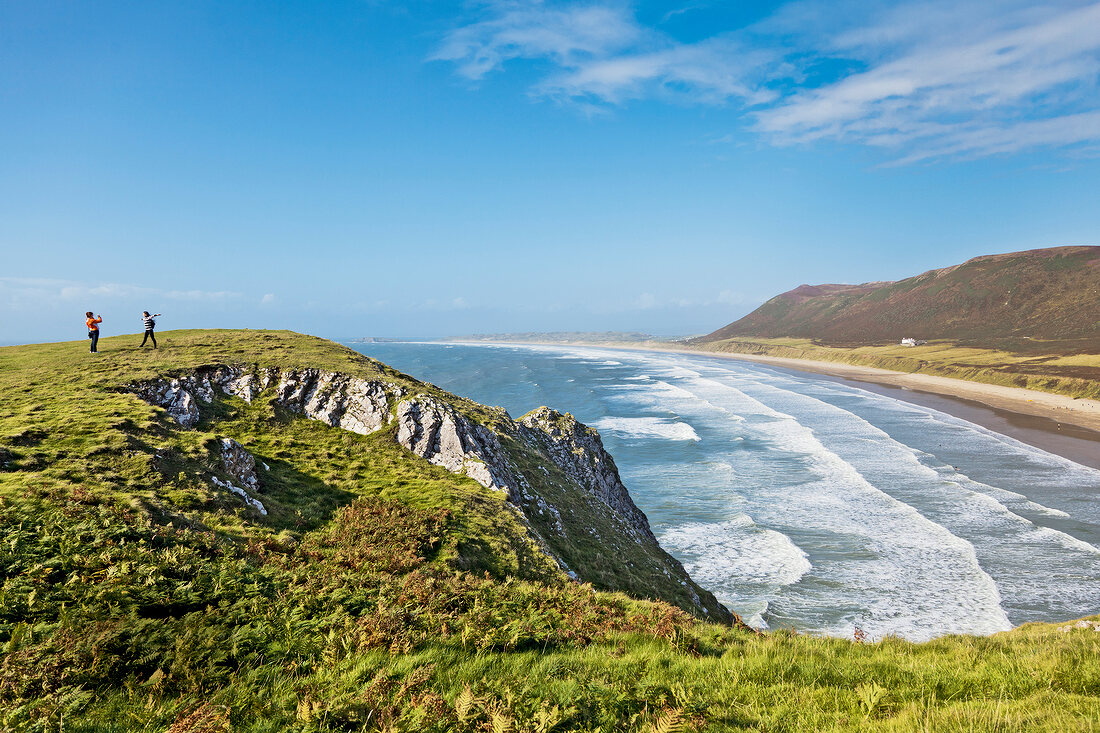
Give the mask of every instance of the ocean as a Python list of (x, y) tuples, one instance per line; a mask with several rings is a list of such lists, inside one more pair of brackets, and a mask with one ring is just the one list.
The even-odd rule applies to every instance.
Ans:
[(1100, 611), (1100, 472), (950, 415), (837, 380), (771, 366), (704, 356), (614, 350), (595, 347), (418, 343), (347, 344), (354, 349), (457, 394), (507, 409), (515, 418), (544, 403), (598, 429), (637, 505), (646, 513), (661, 545), (683, 563), (692, 576), (752, 626), (851, 637), (858, 629), (874, 638), (896, 636), (918, 641), (953, 633), (989, 634), (1031, 621), (1063, 621)]

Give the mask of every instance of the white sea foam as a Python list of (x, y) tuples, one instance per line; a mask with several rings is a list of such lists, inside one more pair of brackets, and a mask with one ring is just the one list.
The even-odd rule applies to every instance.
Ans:
[[(659, 542), (683, 561), (690, 575), (706, 587), (712, 589), (720, 600), (742, 616), (749, 625), (759, 628), (768, 627), (764, 617), (770, 600), (778, 588), (796, 583), (811, 570), (812, 566), (806, 554), (788, 537), (781, 532), (757, 526), (748, 515), (741, 514), (728, 521), (713, 523), (693, 523), (671, 528), (661, 533)], [(736, 586), (737, 593), (723, 592)]]
[[(856, 624), (876, 637), (891, 634), (919, 640), (950, 632), (989, 633), (1023, 620), (1081, 616), (1100, 608), (1100, 563), (1096, 546), (1081, 538), (1100, 539), (1100, 522), (1089, 519), (1091, 488), (1100, 489), (1100, 473), (941, 413), (853, 387), (739, 362), (722, 363), (703, 358), (606, 350), (546, 348), (547, 359), (565, 355), (588, 361), (590, 394), (604, 417), (590, 424), (623, 437), (665, 440), (667, 444), (628, 441), (615, 454), (637, 502), (661, 530), (663, 544), (681, 559), (698, 580), (753, 623), (773, 622), (847, 636)], [(696, 440), (705, 435), (706, 462), (687, 461), (678, 444)], [(545, 368), (535, 371), (548, 393), (565, 377)], [(595, 377), (602, 365), (617, 367), (614, 383)]]
[(1050, 603), (1048, 587), (1020, 571), (1037, 563), (1052, 575), (1061, 578), (1059, 593), (1063, 599), (1089, 608), (1100, 602), (1100, 589), (1094, 581), (1100, 574), (1100, 551), (1091, 544), (1057, 529), (1039, 526), (1019, 513), (1026, 510), (1056, 516), (1059, 511), (1032, 502), (1019, 494), (974, 481), (951, 466), (932, 464), (935, 458), (893, 440), (888, 434), (857, 415), (808, 395), (765, 385), (758, 388), (762, 394), (774, 389), (770, 396), (798, 415), (799, 422), (821, 433), (818, 437), (843, 453), (846, 461), (855, 462), (899, 500), (919, 506), (925, 516), (971, 542), (984, 570), (990, 574), (1018, 614), (1038, 605)]
[(713, 403), (695, 393), (664, 380), (658, 380), (638, 385), (601, 385), (601, 387), (616, 392), (610, 398), (653, 409), (686, 412), (710, 411), (721, 413), (726, 420), (741, 421), (741, 417), (732, 413), (724, 407)]
[(796, 546), (792, 540), (781, 532), (756, 526), (749, 515), (742, 514), (729, 521), (714, 523), (694, 523), (672, 528), (662, 533), (660, 539), (663, 544), (677, 552), (678, 556), (691, 558), (691, 573), (706, 584), (728, 585), (731, 580), (751, 582), (775, 587), (797, 583), (812, 567), (806, 553)]
[(738, 389), (692, 372), (687, 381), (693, 393), (732, 412), (749, 413), (746, 429), (768, 440), (773, 450), (798, 457), (810, 474), (801, 484), (764, 488), (760, 508), (773, 513), (783, 526), (812, 528), (820, 533), (846, 535), (868, 557), (827, 568), (833, 579), (861, 592), (856, 595), (868, 606), (860, 621), (872, 633), (924, 638), (947, 631), (986, 633), (1011, 628), (993, 580), (981, 568), (972, 545), (870, 483), (859, 471), (823, 445), (812, 432), (793, 417), (774, 409)]
[(670, 440), (681, 440), (699, 441), (700, 437), (689, 423), (652, 417), (604, 417), (590, 424), (601, 431), (609, 431), (628, 438), (650, 439), (655, 438)]

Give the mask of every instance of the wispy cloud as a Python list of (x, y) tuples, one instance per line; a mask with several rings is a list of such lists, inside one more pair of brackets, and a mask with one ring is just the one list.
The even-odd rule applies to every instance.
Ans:
[(1094, 150), (1100, 143), (1100, 1), (1067, 0), (1041, 5), (1019, 0), (919, 0), (894, 4), (870, 0), (791, 2), (752, 26), (722, 29), (705, 39), (685, 42), (639, 22), (631, 6), (620, 2), (557, 3), (512, 0), (483, 4), (483, 16), (450, 32), (433, 58), (453, 62), (462, 76), (476, 81), (520, 58), (551, 65), (530, 87), (534, 96), (569, 100), (587, 107), (621, 105), (633, 99), (675, 97), (697, 103), (729, 105), (741, 113), (754, 131), (779, 146), (833, 140), (887, 148), (900, 164), (933, 158), (966, 158), (1050, 147)]
[(617, 302), (611, 302), (597, 308), (597, 312), (608, 312), (613, 313), (643, 311), (686, 309), (696, 309), (717, 306), (740, 305), (750, 301), (745, 294), (727, 289), (713, 295), (700, 295), (693, 297), (678, 297), (674, 296), (662, 297), (647, 291)]
[(81, 307), (86, 300), (94, 306), (96, 301), (140, 298), (198, 302), (221, 302), (242, 297), (240, 293), (229, 291), (181, 290), (167, 290), (127, 284), (113, 283), (92, 284), (60, 279), (17, 277), (0, 277), (0, 299), (13, 309), (39, 309), (58, 303), (74, 303)]
[(1100, 71), (1100, 3), (1044, 6), (1004, 3), (981, 4), (927, 2), (894, 9), (864, 25), (840, 30), (820, 40), (820, 55), (860, 60), (867, 68), (819, 88), (798, 90), (771, 108), (757, 112), (758, 128), (782, 142), (805, 142), (820, 139), (836, 139), (907, 150), (902, 162), (945, 156), (979, 156), (1045, 146), (1061, 146), (1100, 141), (1098, 78)]
[(519, 58), (547, 58), (564, 67), (575, 67), (588, 61), (611, 56), (648, 43), (653, 35), (637, 24), (625, 6), (575, 5), (559, 8), (547, 6), (540, 2), (507, 1), (491, 3), (488, 9), (488, 17), (452, 31), (432, 58), (456, 62), (460, 74), (470, 79), (478, 80), (508, 60)]

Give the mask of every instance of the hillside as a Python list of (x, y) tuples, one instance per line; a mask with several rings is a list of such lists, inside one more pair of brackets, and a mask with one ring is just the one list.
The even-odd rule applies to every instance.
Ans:
[(750, 314), (696, 341), (703, 344), (739, 337), (811, 339), (818, 344), (833, 346), (855, 346), (896, 342), (905, 337), (927, 340), (940, 340), (1026, 351), (1036, 348), (1075, 351), (1100, 349), (1100, 247), (1061, 247), (979, 257), (956, 266), (931, 271), (896, 282), (876, 282), (859, 285), (804, 285), (772, 298)]
[(25, 731), (650, 730), (974, 730), (1089, 729), (1100, 717), (1100, 621), (1059, 627), (1038, 624), (986, 639), (947, 638), (919, 645), (893, 640), (871, 643), (752, 632), (740, 626), (659, 547), (595, 432), (567, 416), (542, 407), (520, 418), (459, 398), (330, 342), (283, 331), (164, 332), (160, 351), (138, 351), (133, 337), (104, 338), (95, 357), (79, 342), (0, 348), (0, 729)]

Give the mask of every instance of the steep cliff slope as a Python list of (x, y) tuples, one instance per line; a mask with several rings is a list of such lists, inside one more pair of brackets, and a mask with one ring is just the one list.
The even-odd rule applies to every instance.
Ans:
[[(237, 363), (184, 370), (177, 375), (130, 383), (127, 388), (149, 403), (163, 408), (180, 427), (238, 437), (250, 444), (235, 422), (237, 413), (259, 408), (317, 421), (332, 428), (363, 435), (386, 431), (398, 445), (454, 474), (466, 477), (504, 498), (534, 545), (572, 578), (589, 582), (603, 590), (620, 590), (644, 598), (660, 598), (695, 613), (729, 622), (731, 615), (688, 577), (681, 564), (660, 548), (645, 516), (634, 504), (598, 434), (570, 417), (543, 406), (516, 422), (503, 410), (486, 408), (396, 374), (383, 377), (352, 368), (337, 372), (314, 368), (286, 369), (264, 363)], [(265, 489), (251, 469), (244, 475), (227, 468), (222, 477), (212, 474), (210, 480), (236, 494), (263, 516), (278, 510), (279, 494)], [(454, 559), (460, 567), (473, 568), (484, 562), (458, 547)], [(367, 357), (358, 357), (373, 370), (379, 369)]]
[[(870, 644), (789, 634), (758, 635), (737, 625), (703, 622), (725, 613), (656, 544), (594, 431), (545, 407), (519, 418), (458, 398), (325, 341), (287, 333), (207, 331), (164, 333), (159, 351), (138, 351), (134, 337), (105, 338), (95, 358), (81, 342), (0, 348), (0, 731), (120, 731), (417, 731), (431, 733), (500, 731), (805, 730), (1080, 730), (1100, 716), (1100, 621), (1033, 627), (987, 639), (947, 638), (923, 646), (892, 640)], [(665, 598), (682, 607), (595, 590), (594, 586)]]
[(897, 282), (879, 282), (856, 285), (804, 285), (773, 298), (752, 313), (698, 340), (707, 343), (740, 336), (809, 338), (827, 345), (855, 345), (896, 341), (903, 337), (1024, 346), (1026, 341), (1067, 341), (1066, 348), (1094, 348), (1100, 344), (1100, 247), (1061, 247), (974, 258), (958, 266), (934, 270)]

